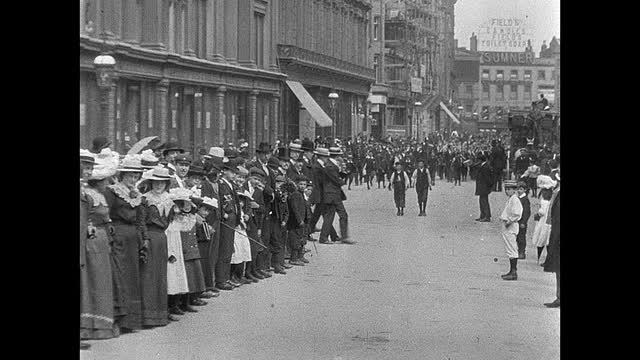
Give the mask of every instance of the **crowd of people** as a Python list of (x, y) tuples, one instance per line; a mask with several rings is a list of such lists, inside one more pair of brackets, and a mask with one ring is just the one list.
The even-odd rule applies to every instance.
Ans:
[[(105, 339), (146, 328), (166, 325), (188, 312), (198, 312), (197, 307), (207, 305), (206, 299), (218, 297), (221, 292), (263, 281), (277, 274), (285, 275), (289, 269), (310, 263), (305, 256), (307, 240), (326, 244), (353, 244), (348, 232), (348, 215), (342, 203), (346, 198), (340, 173), (344, 166), (342, 149), (338, 146), (322, 147), (307, 139), (273, 149), (269, 143), (260, 143), (251, 159), (245, 149), (214, 147), (194, 159), (178, 144), (171, 142), (135, 153), (122, 156), (111, 149), (109, 141), (103, 137), (94, 139), (92, 150), (80, 149), (80, 264), (81, 296), (80, 339)], [(332, 223), (337, 212), (339, 219), (339, 236)], [(323, 221), (321, 230), (315, 227), (321, 216)], [(310, 235), (320, 232), (318, 240)]]
[[(342, 139), (295, 139), (289, 142), (260, 143), (252, 155), (247, 150), (247, 142), (241, 141), (239, 146), (211, 147), (208, 152), (191, 154), (175, 142), (151, 145), (140, 152), (122, 156), (111, 149), (109, 140), (102, 137), (94, 139), (92, 149), (80, 149), (80, 223), (81, 339), (105, 339), (151, 327), (164, 326), (188, 312), (193, 313), (223, 292), (267, 280), (275, 274), (284, 275), (293, 267), (307, 265), (307, 242), (355, 244), (348, 234), (348, 215), (343, 203), (347, 198), (342, 185), (373, 188), (393, 190), (397, 216), (404, 216), (407, 189), (415, 188), (420, 217), (426, 215), (428, 194), (438, 177), (457, 186), (469, 178), (476, 181), (476, 195), (480, 196), (480, 221), (488, 222), (491, 216), (487, 196), (491, 191), (501, 191), (509, 150), (503, 147), (503, 137), (495, 138), (453, 134), (449, 136), (433, 133), (419, 143), (413, 139), (387, 139), (376, 141), (362, 137)], [(559, 303), (559, 227), (552, 226), (559, 217), (559, 155), (543, 153), (540, 157), (530, 149), (524, 149), (515, 160), (516, 187), (526, 193), (531, 189), (541, 200), (533, 241), (540, 256), (547, 247), (545, 270), (556, 272)], [(525, 235), (528, 216), (523, 215), (522, 196), (514, 200), (513, 183), (504, 186), (510, 201), (500, 218), (504, 223), (503, 236), (512, 268), (503, 278), (515, 280), (517, 259), (524, 257)], [(336, 214), (339, 218), (339, 234), (333, 225)], [(527, 167), (518, 164), (526, 158)], [(315, 227), (322, 217), (322, 228)]]

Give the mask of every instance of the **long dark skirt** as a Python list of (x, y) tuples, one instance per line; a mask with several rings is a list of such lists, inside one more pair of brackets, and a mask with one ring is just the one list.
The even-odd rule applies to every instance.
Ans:
[(167, 260), (168, 256), (167, 239), (164, 230), (154, 229), (149, 229), (147, 234), (150, 239), (150, 246), (147, 264), (141, 263), (140, 268), (142, 303), (142, 317), (143, 325), (150, 326), (164, 326), (168, 324), (167, 269)]
[(213, 275), (213, 271), (211, 265), (210, 259), (209, 257), (212, 240), (207, 241), (199, 241), (198, 243), (199, 251), (201, 255), (200, 261), (206, 289), (209, 290), (214, 288)]
[(197, 293), (204, 292), (206, 289), (205, 280), (201, 265), (200, 259), (196, 259), (192, 260), (185, 260), (185, 269), (187, 277), (187, 281), (189, 293)]
[(403, 188), (395, 187), (394, 185), (394, 200), (396, 207), (401, 208), (405, 208), (406, 190), (403, 185)]
[(113, 281), (109, 241), (105, 228), (97, 228), (95, 238), (86, 240), (86, 264), (81, 270), (80, 335), (81, 339), (105, 339), (119, 336), (119, 329), (115, 326)]
[(122, 284), (126, 298), (125, 306), (127, 311), (126, 315), (120, 320), (120, 326), (124, 328), (133, 329), (142, 329), (142, 302), (140, 288), (139, 242), (138, 233), (134, 225), (122, 224), (118, 224), (114, 226), (115, 230), (114, 243), (112, 249), (112, 253), (115, 264), (114, 268), (119, 268), (120, 270)]

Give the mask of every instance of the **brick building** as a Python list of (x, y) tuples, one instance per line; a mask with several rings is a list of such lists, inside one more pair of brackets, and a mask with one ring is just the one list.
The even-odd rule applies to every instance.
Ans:
[[(371, 35), (372, 42), (369, 51), (376, 74), (376, 81), (372, 86), (369, 101), (371, 105), (372, 124), (371, 129), (374, 136), (383, 136), (390, 135), (423, 137), (429, 132), (450, 126), (446, 120), (441, 121), (445, 116), (440, 103), (450, 98), (454, 46), (453, 33), (455, 0), (373, 0), (371, 15), (372, 20)], [(422, 106), (415, 106), (418, 101)]]
[[(276, 48), (281, 0), (80, 0), (80, 145), (88, 148), (93, 137), (103, 135), (112, 140), (117, 151), (123, 152), (140, 138), (157, 134), (163, 141), (176, 140), (191, 152), (244, 138), (253, 150), (260, 141), (273, 141), (282, 134), (280, 111), (284, 74), (279, 71)], [(107, 52), (116, 60), (114, 77), (107, 86), (98, 87), (94, 62), (97, 55)]]

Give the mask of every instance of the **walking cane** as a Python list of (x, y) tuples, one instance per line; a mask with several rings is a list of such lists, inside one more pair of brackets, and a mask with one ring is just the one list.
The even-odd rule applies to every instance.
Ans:
[(266, 249), (268, 249), (268, 248), (256, 240), (248, 236), (247, 234), (239, 232), (239, 231), (232, 227), (222, 222), (219, 223), (222, 225), (223, 225), (228, 228), (233, 230), (238, 233), (245, 236), (250, 240)]

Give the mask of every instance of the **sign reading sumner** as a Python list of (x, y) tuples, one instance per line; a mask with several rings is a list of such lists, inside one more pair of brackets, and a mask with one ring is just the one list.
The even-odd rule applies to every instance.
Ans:
[(529, 41), (531, 41), (531, 46), (534, 46), (533, 42), (531, 29), (524, 19), (506, 18), (493, 18), (481, 25), (478, 34), (478, 51), (485, 51), (512, 52), (523, 52)]
[(481, 52), (481, 64), (486, 65), (529, 65), (533, 64), (534, 58), (534, 52)]

